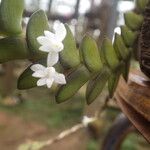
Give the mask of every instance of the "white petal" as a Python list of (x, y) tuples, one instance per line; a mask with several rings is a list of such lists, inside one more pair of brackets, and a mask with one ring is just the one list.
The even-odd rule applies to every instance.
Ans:
[(39, 36), (37, 39), (38, 42), (42, 45), (49, 45), (50, 43), (50, 42), (49, 38), (48, 38), (44, 36)]
[(64, 74), (56, 73), (55, 76), (55, 82), (59, 84), (66, 84), (66, 80)]
[(43, 65), (39, 64), (34, 64), (36, 65), (33, 65), (29, 68), (33, 71), (44, 70), (45, 68)]
[(41, 78), (46, 76), (45, 72), (41, 70), (39, 70), (35, 72), (31, 75), (34, 77)]
[(64, 47), (63, 43), (59, 42), (52, 44), (51, 47), (51, 51), (58, 52), (62, 51), (64, 48)]
[(48, 78), (54, 78), (56, 72), (54, 67), (47, 67), (47, 70)]
[(54, 81), (54, 79), (47, 79), (46, 82), (48, 88), (52, 88), (51, 87)]
[(47, 66), (50, 67), (54, 65), (58, 62), (59, 58), (59, 54), (56, 52), (51, 52), (48, 54), (47, 61)]
[(49, 31), (44, 31), (45, 36), (50, 39), (55, 39), (56, 38), (54, 33), (53, 33)]
[(42, 46), (38, 49), (44, 52), (49, 52), (50, 50), (50, 46), (46, 46), (44, 45)]
[(37, 86), (42, 86), (46, 84), (46, 80), (48, 79), (44, 78), (41, 78), (43, 79), (39, 79), (37, 82)]
[(67, 33), (66, 29), (63, 23), (61, 23), (55, 22), (54, 25), (55, 34), (58, 41), (62, 42), (65, 38)]
[(42, 46), (38, 49), (45, 52), (49, 52), (52, 51), (58, 52), (62, 51), (64, 47), (63, 43), (58, 41), (59, 40), (55, 39), (50, 38), (52, 39), (42, 36), (44, 37), (38, 37), (37, 39), (38, 41)]

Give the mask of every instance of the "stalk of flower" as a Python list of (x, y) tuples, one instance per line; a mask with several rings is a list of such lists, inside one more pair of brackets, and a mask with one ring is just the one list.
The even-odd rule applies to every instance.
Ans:
[(42, 46), (38, 49), (40, 50), (48, 53), (47, 60), (47, 67), (44, 66), (40, 64), (36, 64), (31, 66), (31, 69), (34, 73), (31, 75), (36, 78), (40, 78), (37, 82), (37, 86), (41, 86), (46, 85), (50, 89), (53, 83), (62, 84), (66, 84), (66, 80), (64, 74), (58, 73), (53, 66), (54, 65), (58, 62), (59, 58), (59, 52), (63, 50), (64, 48), (64, 46), (62, 42), (64, 39), (66, 35), (66, 31), (65, 27), (62, 23), (56, 24), (54, 24), (54, 28), (55, 34), (51, 32), (47, 31), (44, 31), (45, 36), (41, 36), (37, 38), (37, 40)]

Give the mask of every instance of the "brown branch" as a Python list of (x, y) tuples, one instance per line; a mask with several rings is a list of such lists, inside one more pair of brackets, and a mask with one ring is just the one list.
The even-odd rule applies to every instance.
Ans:
[(57, 142), (61, 140), (70, 136), (75, 133), (81, 129), (85, 128), (85, 126), (81, 123), (82, 124), (78, 124), (69, 129), (66, 130), (62, 132), (56, 137), (53, 139), (48, 140), (45, 145), (46, 146), (48, 146)]
[(56, 137), (52, 139), (50, 139), (46, 141), (30, 141), (24, 144), (21, 144), (18, 148), (18, 150), (23, 150), (21, 149), (27, 150), (31, 150), (35, 149), (35, 146), (37, 150), (39, 150), (45, 147), (49, 146), (62, 140), (65, 138), (69, 137), (70, 136), (73, 134), (74, 134), (78, 131), (86, 127), (85, 126), (83, 123), (79, 123), (81, 124), (78, 124), (69, 129), (66, 130), (62, 132)]
[(36, 149), (39, 150), (45, 147), (49, 146), (62, 140), (65, 138), (66, 138), (74, 134), (80, 130), (86, 128), (88, 128), (91, 123), (96, 121), (97, 118), (93, 117), (95, 118), (89, 118), (85, 116), (84, 116), (82, 121), (83, 122), (72, 127), (71, 128), (64, 131), (59, 134), (59, 135), (52, 139), (50, 139), (46, 141), (30, 141), (24, 144), (21, 144), (18, 148), (18, 150), (23, 150), (21, 149), (28, 150), (34, 150), (36, 146)]

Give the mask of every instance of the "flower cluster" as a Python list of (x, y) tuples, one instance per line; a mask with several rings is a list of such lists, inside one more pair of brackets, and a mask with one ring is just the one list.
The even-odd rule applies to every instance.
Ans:
[(36, 64), (31, 66), (31, 70), (35, 72), (31, 75), (34, 77), (39, 78), (39, 79), (37, 82), (37, 86), (40, 86), (47, 85), (48, 88), (52, 88), (51, 87), (53, 83), (62, 84), (66, 84), (65, 76), (64, 75), (57, 72), (53, 66), (58, 62), (59, 58), (59, 52), (61, 52), (64, 48), (63, 42), (61, 42), (65, 39), (67, 32), (66, 34), (66, 29), (64, 25), (64, 24), (56, 22), (54, 25), (53, 30), (54, 28), (54, 33), (53, 33), (49, 31), (44, 31), (44, 36), (39, 36), (37, 39), (41, 46), (39, 48), (40, 51), (46, 52), (48, 53), (47, 60), (47, 65), (46, 67), (40, 64)]

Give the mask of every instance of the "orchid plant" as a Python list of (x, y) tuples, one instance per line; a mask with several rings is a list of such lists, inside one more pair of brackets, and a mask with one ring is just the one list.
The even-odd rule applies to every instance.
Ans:
[[(85, 95), (87, 104), (90, 104), (99, 96), (106, 85), (108, 86), (109, 98), (112, 98), (117, 87), (121, 75), (127, 82), (130, 67), (131, 57), (135, 48), (139, 47), (141, 52), (140, 60), (141, 70), (150, 78), (149, 48), (150, 50), (149, 37), (149, 28), (150, 0), (136, 0), (136, 11), (126, 12), (124, 15), (125, 25), (121, 26), (121, 34), (116, 34), (113, 42), (106, 37), (99, 48), (95, 40), (87, 34), (83, 38), (78, 48), (75, 39), (68, 25), (58, 22), (54, 23), (53, 29), (50, 28), (46, 14), (43, 10), (39, 10), (32, 14), (27, 25), (25, 35), (22, 26), (22, 17), (24, 9), (24, 0), (1, 0), (0, 7), (0, 32), (1, 36), (0, 41), (0, 63), (4, 63), (10, 61), (20, 59), (28, 59), (31, 63), (21, 74), (18, 79), (17, 88), (20, 90), (24, 90), (37, 87), (38, 86), (47, 86), (47, 88), (51, 88), (53, 84), (57, 84), (58, 88), (56, 88), (55, 97), (57, 104), (68, 100), (74, 96), (78, 92), (81, 87), (85, 85), (86, 89)], [(84, 126), (90, 125), (88, 124), (94, 121), (93, 118), (84, 117), (83, 122)], [(141, 40), (139, 44), (139, 39)]]
[(115, 34), (114, 42), (106, 38), (103, 42), (101, 47), (99, 48), (95, 40), (90, 36), (87, 33), (82, 40), (79, 47), (77, 47), (75, 39), (68, 25), (61, 23), (54, 23), (53, 29), (50, 28), (46, 14), (43, 10), (39, 10), (32, 14), (26, 28), (26, 36), (23, 32), (21, 24), (24, 7), (24, 0), (2, 0), (0, 6), (0, 32), (2, 36), (0, 40), (0, 64), (11, 60), (22, 59), (27, 59), (31, 61), (31, 65), (20, 75), (17, 86), (19, 90), (23, 90), (45, 85), (50, 89), (54, 83), (60, 84), (56, 91), (56, 100), (58, 103), (63, 102), (73, 97), (83, 85), (86, 85), (86, 100), (88, 104), (92, 103), (100, 94), (108, 82), (109, 97), (113, 97), (116, 88), (121, 74), (127, 82), (132, 51), (135, 47), (144, 19), (143, 12), (149, 1), (147, 0), (137, 0), (137, 11), (126, 12), (124, 16), (125, 21), (125, 25), (121, 27), (121, 35)]

